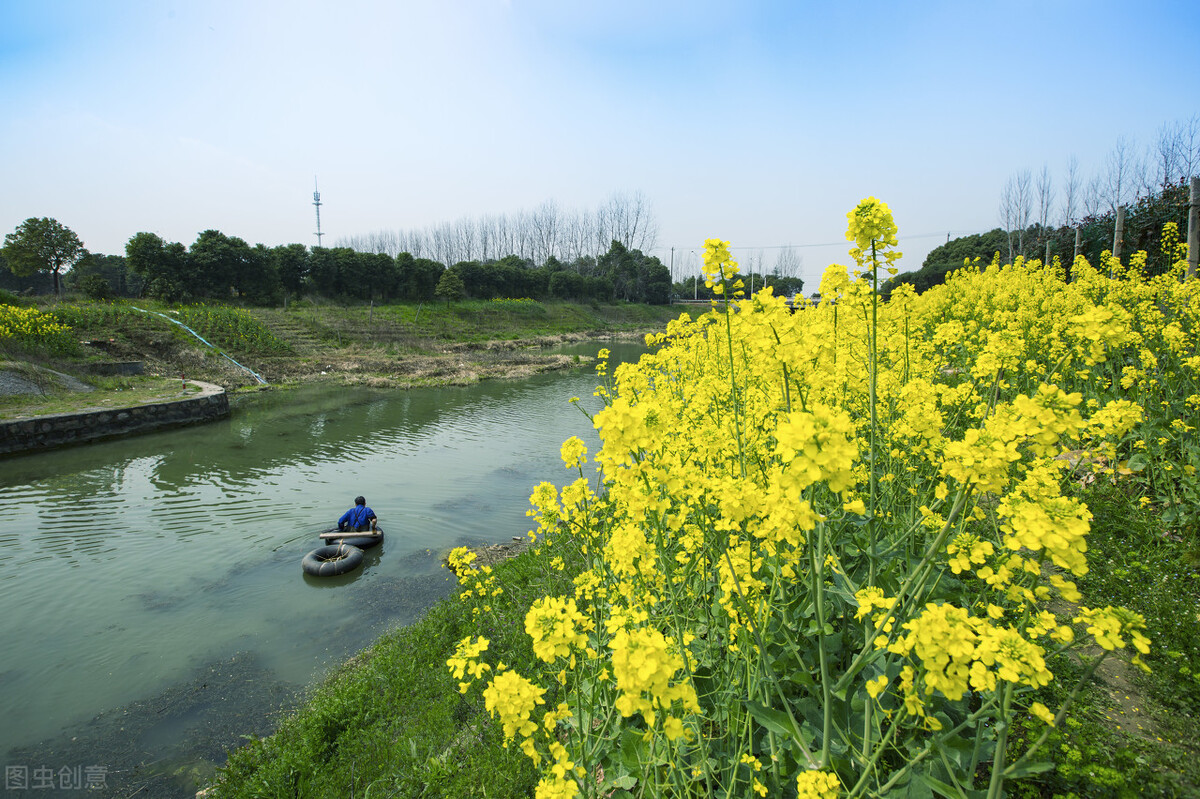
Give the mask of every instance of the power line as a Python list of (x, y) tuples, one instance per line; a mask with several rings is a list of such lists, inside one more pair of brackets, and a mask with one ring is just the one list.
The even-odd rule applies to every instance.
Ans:
[[(757, 246), (748, 245), (730, 246), (729, 250), (770, 250), (815, 248), (839, 246), (848, 246), (848, 240), (836, 241), (838, 242), (798, 244), (769, 245)], [(963, 236), (980, 234), (985, 231), (951, 231), (944, 232), (902, 235), (898, 237), (898, 241), (921, 239), (953, 235)], [(703, 247), (682, 247), (674, 246), (682, 251), (695, 253)], [(653, 247), (649, 251), (668, 251), (674, 248), (670, 245)]]

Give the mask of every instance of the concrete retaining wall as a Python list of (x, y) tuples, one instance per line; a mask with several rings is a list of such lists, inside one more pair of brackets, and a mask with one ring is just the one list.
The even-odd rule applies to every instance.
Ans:
[(176, 401), (141, 405), (135, 407), (43, 416), (31, 419), (0, 422), (0, 456), (84, 443), (107, 438), (122, 437), (210, 421), (230, 416), (229, 403), (222, 387), (197, 381), (188, 381), (203, 388), (201, 394)]
[(99, 362), (86, 365), (86, 370), (91, 374), (107, 376), (131, 376), (144, 374), (144, 362), (133, 361), (131, 362)]

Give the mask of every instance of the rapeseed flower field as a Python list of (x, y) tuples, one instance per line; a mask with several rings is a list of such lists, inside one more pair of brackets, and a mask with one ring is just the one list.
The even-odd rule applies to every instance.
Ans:
[[(463, 691), (481, 690), (488, 710), (540, 771), (536, 797), (644, 796), (1001, 796), (1006, 784), (1051, 768), (1037, 753), (1105, 658), (1121, 656), (1140, 667), (1153, 646), (1141, 615), (1121, 607), (1087, 607), (1074, 581), (1088, 573), (1088, 485), (1137, 475), (1143, 505), (1158, 508), (1165, 523), (1180, 523), (1186, 509), (1171, 498), (1197, 483), (1188, 420), (1200, 402), (1200, 282), (1186, 279), (1176, 237), (1163, 236), (1176, 267), (1149, 278), (1143, 254), (1120, 261), (970, 263), (919, 297), (904, 285), (882, 303), (877, 290), (899, 256), (896, 225), (886, 204), (868, 197), (847, 215), (851, 264), (825, 270), (819, 305), (794, 312), (768, 289), (746, 298), (727, 241), (705, 242), (705, 281), (721, 299), (699, 318), (682, 317), (648, 340), (652, 350), (637, 363), (598, 369), (605, 408), (593, 416), (602, 447), (593, 454), (574, 436), (563, 445), (563, 462), (580, 476), (561, 491), (545, 483), (532, 496), (535, 538), (552, 565), (577, 570), (574, 594), (535, 601), (524, 624), (542, 669), (522, 675), (490, 655), (486, 638), (465, 638), (448, 664)], [(456, 553), (463, 598), (482, 620), (502, 591), (487, 568), (473, 569), (467, 552)], [(1061, 679), (1054, 666), (1068, 653), (1087, 653), (1081, 675), (1047, 707), (1045, 689)]]

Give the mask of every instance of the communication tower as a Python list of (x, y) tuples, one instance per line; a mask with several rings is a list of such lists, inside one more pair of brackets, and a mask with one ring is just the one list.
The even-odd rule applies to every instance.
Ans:
[(322, 205), (316, 179), (314, 176), (314, 183), (313, 204), (316, 210), (316, 228), (317, 246), (321, 247), (321, 238), (323, 235), (320, 224), (320, 206)]

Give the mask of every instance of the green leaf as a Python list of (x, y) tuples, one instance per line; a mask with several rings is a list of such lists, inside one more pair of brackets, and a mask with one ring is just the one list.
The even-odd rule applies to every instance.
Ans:
[(794, 728), (791, 718), (783, 711), (767, 707), (751, 700), (743, 700), (743, 704), (752, 717), (768, 730), (778, 735), (799, 740), (799, 734)]
[(801, 729), (796, 726), (789, 714), (784, 711), (767, 707), (751, 700), (743, 700), (744, 705), (751, 716), (767, 730), (780, 736), (786, 741), (792, 742), (800, 750), (794, 753), (798, 760), (803, 759), (809, 751), (807, 740)]
[(939, 795), (951, 799), (960, 799), (961, 793), (952, 786), (927, 774), (920, 774), (915, 777), (913, 782), (920, 780), (927, 784), (931, 790)]
[(625, 729), (621, 735), (619, 763), (632, 775), (642, 775), (642, 756), (646, 747), (641, 733), (633, 729)]
[(908, 783), (906, 790), (900, 795), (908, 799), (933, 799), (934, 793), (922, 774), (914, 774)]
[(1143, 453), (1136, 453), (1128, 460), (1128, 467), (1130, 471), (1137, 473), (1146, 469), (1149, 464), (1148, 456)]

